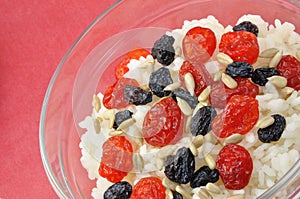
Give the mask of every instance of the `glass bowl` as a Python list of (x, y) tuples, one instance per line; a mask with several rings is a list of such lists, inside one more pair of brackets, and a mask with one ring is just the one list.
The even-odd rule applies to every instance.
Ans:
[[(43, 163), (50, 182), (60, 198), (91, 198), (91, 190), (95, 185), (95, 181), (89, 180), (86, 170), (82, 167), (80, 160), (81, 152), (79, 147), (80, 137), (84, 132), (77, 124), (93, 111), (91, 103), (95, 92), (101, 91), (113, 82), (110, 64), (124, 53), (137, 46), (151, 48), (153, 42), (169, 29), (180, 28), (184, 20), (198, 19), (213, 15), (225, 26), (236, 23), (237, 19), (244, 14), (256, 14), (261, 15), (263, 19), (273, 24), (274, 20), (278, 18), (283, 22), (287, 21), (294, 24), (298, 33), (300, 32), (300, 7), (299, 2), (291, 0), (232, 0), (228, 1), (220, 0), (176, 0), (172, 1), (166, 0), (154, 1), (132, 0), (116, 2), (93, 22), (69, 50), (55, 72), (47, 90), (42, 109), (40, 124), (40, 148)], [(259, 198), (298, 198), (300, 170), (300, 161), (298, 160), (294, 166), (285, 176), (266, 192)]]

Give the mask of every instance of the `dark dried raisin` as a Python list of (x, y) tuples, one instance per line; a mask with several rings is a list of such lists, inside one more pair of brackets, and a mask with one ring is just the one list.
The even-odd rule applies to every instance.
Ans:
[(115, 118), (113, 126), (114, 129), (117, 129), (120, 124), (124, 121), (128, 119), (132, 118), (132, 114), (133, 114), (132, 112), (128, 110), (123, 110), (125, 111), (120, 111), (115, 114)]
[(165, 173), (166, 177), (175, 182), (181, 184), (186, 184), (190, 181), (195, 169), (195, 160), (194, 156), (190, 150), (189, 148), (183, 147), (177, 151), (176, 155), (172, 155), (168, 156), (166, 161), (164, 173)]
[(284, 117), (278, 114), (274, 114), (276, 115), (272, 115), (272, 116), (274, 119), (275, 120), (273, 124), (265, 128), (262, 128), (258, 129), (258, 137), (261, 142), (266, 143), (274, 142), (279, 140), (286, 126), (286, 121)]
[(257, 36), (259, 32), (259, 30), (257, 26), (249, 21), (245, 21), (243, 22), (242, 22), (239, 24), (233, 27), (233, 30), (236, 31), (242, 31), (242, 30), (250, 32), (256, 35)]
[(138, 87), (130, 85), (128, 85), (124, 87), (124, 98), (129, 104), (140, 105), (144, 105), (152, 101), (152, 93), (150, 92), (148, 92)]
[(173, 199), (183, 199), (183, 196), (179, 193), (175, 191), (172, 191), (173, 197)]
[(212, 120), (216, 117), (217, 113), (215, 109), (211, 106), (204, 106), (199, 109), (192, 118), (190, 127), (192, 135), (196, 136), (201, 134), (202, 135), (204, 136), (205, 135), (211, 130), (211, 126)]
[(194, 96), (193, 96), (188, 92), (181, 88), (178, 88), (174, 90), (173, 93), (172, 97), (176, 100), (176, 97), (178, 97), (186, 101), (190, 106), (190, 107), (194, 109), (197, 105), (198, 103), (198, 99)]
[(159, 97), (169, 96), (168, 95), (172, 92), (168, 91), (164, 91), (164, 88), (168, 85), (173, 83), (170, 72), (167, 68), (163, 67), (162, 67), (157, 70), (153, 72), (152, 73), (150, 76), (149, 83), (149, 87), (153, 93)]
[(232, 77), (233, 78), (240, 77), (244, 77), (246, 78), (251, 77), (254, 70), (252, 66), (246, 62), (233, 62), (233, 63), (228, 65), (226, 69), (226, 73)]
[(122, 182), (118, 182), (109, 187), (104, 193), (103, 199), (129, 199), (132, 192), (132, 187), (129, 183), (125, 181), (120, 181)]
[(152, 50), (152, 54), (153, 58), (157, 59), (158, 62), (162, 64), (167, 66), (171, 64), (173, 62), (175, 55), (175, 50), (173, 46), (173, 44), (175, 40), (172, 36), (164, 35), (160, 38), (160, 39), (155, 42), (153, 47)]
[(193, 174), (190, 184), (192, 188), (201, 187), (199, 186), (204, 186), (210, 182), (213, 183), (217, 182), (219, 179), (219, 173), (217, 169), (215, 169), (211, 170), (208, 166), (203, 166)]
[(279, 72), (274, 68), (258, 68), (256, 69), (255, 69), (253, 73), (251, 78), (252, 82), (261, 86), (265, 86), (265, 85), (268, 81), (267, 77), (271, 77), (275, 75), (279, 75)]

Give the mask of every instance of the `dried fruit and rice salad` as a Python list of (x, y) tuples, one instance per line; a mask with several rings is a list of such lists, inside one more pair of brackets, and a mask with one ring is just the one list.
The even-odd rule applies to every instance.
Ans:
[(268, 24), (258, 15), (244, 15), (237, 21), (237, 25), (224, 27), (212, 16), (198, 20), (184, 21), (183, 28), (170, 31), (155, 41), (151, 50), (137, 48), (128, 53), (116, 68), (116, 81), (103, 92), (94, 95), (92, 114), (79, 124), (87, 131), (82, 135), (80, 146), (82, 153), (81, 161), (91, 180), (96, 179), (97, 183), (91, 194), (95, 198), (229, 198), (256, 198), (273, 185), (288, 171), (299, 158), (300, 142), (297, 136), (300, 132), (300, 36), (295, 32), (292, 24), (275, 20), (274, 25)]

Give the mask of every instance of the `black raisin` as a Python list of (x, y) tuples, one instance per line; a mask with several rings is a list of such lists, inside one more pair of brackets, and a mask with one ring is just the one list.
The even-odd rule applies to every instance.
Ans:
[(124, 87), (124, 98), (129, 104), (140, 105), (144, 105), (152, 101), (152, 93), (150, 92), (148, 92), (138, 87), (132, 85), (128, 85)]
[(122, 182), (118, 182), (109, 187), (104, 193), (104, 199), (130, 199), (130, 198), (132, 191), (132, 187), (129, 183), (125, 181), (120, 181)]
[(275, 120), (273, 124), (265, 128), (262, 128), (258, 129), (258, 137), (261, 142), (266, 143), (274, 142), (279, 140), (286, 126), (286, 121), (284, 117), (278, 114), (274, 114), (276, 115), (272, 115), (272, 116), (274, 119)]
[(192, 118), (190, 127), (192, 135), (196, 136), (201, 134), (202, 135), (204, 136), (205, 135), (211, 130), (211, 126), (212, 120), (216, 117), (217, 113), (215, 109), (211, 106), (203, 106), (196, 112)]
[(183, 196), (179, 193), (175, 191), (172, 191), (173, 195), (173, 199), (183, 199)]
[(167, 156), (167, 159), (165, 164), (165, 168), (164, 172), (167, 178), (177, 183), (182, 184), (187, 184), (190, 180), (194, 172), (195, 168), (195, 160), (194, 156), (190, 150), (189, 148), (183, 147), (178, 150), (176, 154), (174, 155)]
[(154, 59), (155, 58), (160, 63), (167, 66), (171, 64), (174, 60), (175, 54), (175, 50), (173, 46), (173, 44), (175, 40), (172, 36), (164, 35), (161, 38), (155, 42), (151, 53)]
[(168, 95), (172, 92), (168, 91), (164, 91), (164, 88), (168, 85), (173, 83), (170, 72), (167, 68), (163, 67), (162, 67), (157, 70), (151, 73), (149, 81), (149, 87), (153, 93), (159, 97), (169, 96)]
[(253, 73), (251, 78), (252, 82), (261, 86), (265, 86), (265, 85), (268, 81), (268, 79), (266, 79), (275, 75), (279, 75), (279, 72), (274, 68), (258, 68), (256, 69), (255, 69)]
[(252, 33), (256, 35), (257, 36), (259, 32), (259, 30), (257, 26), (249, 21), (245, 21), (243, 22), (242, 22), (239, 24), (233, 27), (233, 31), (247, 31)]
[(176, 97), (178, 97), (186, 101), (190, 106), (190, 107), (194, 109), (197, 105), (198, 103), (198, 99), (194, 96), (193, 96), (188, 92), (181, 88), (178, 88), (173, 91), (172, 96), (176, 102)]
[(252, 76), (252, 74), (254, 70), (252, 66), (246, 62), (233, 62), (233, 63), (228, 65), (226, 69), (226, 73), (232, 77), (232, 78), (241, 77), (247, 78)]
[(122, 122), (128, 119), (132, 118), (132, 114), (133, 114), (132, 112), (128, 110), (123, 110), (125, 111), (120, 111), (115, 114), (115, 118), (113, 126), (114, 129), (117, 129)]
[(204, 186), (210, 182), (213, 183), (217, 182), (219, 179), (219, 173), (217, 169), (215, 169), (211, 170), (208, 166), (203, 166), (193, 174), (190, 184), (191, 187), (194, 188), (202, 186)]

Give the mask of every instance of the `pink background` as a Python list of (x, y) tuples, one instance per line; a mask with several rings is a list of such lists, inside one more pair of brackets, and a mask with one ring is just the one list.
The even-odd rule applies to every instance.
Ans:
[(39, 150), (39, 122), (42, 103), (49, 82), (58, 64), (64, 55), (78, 37), (96, 17), (112, 4), (116, 0), (51, 0), (47, 1), (43, 0), (2, 0), (0, 4), (0, 95), (0, 199), (34, 198), (58, 198), (52, 188), (44, 171)]

